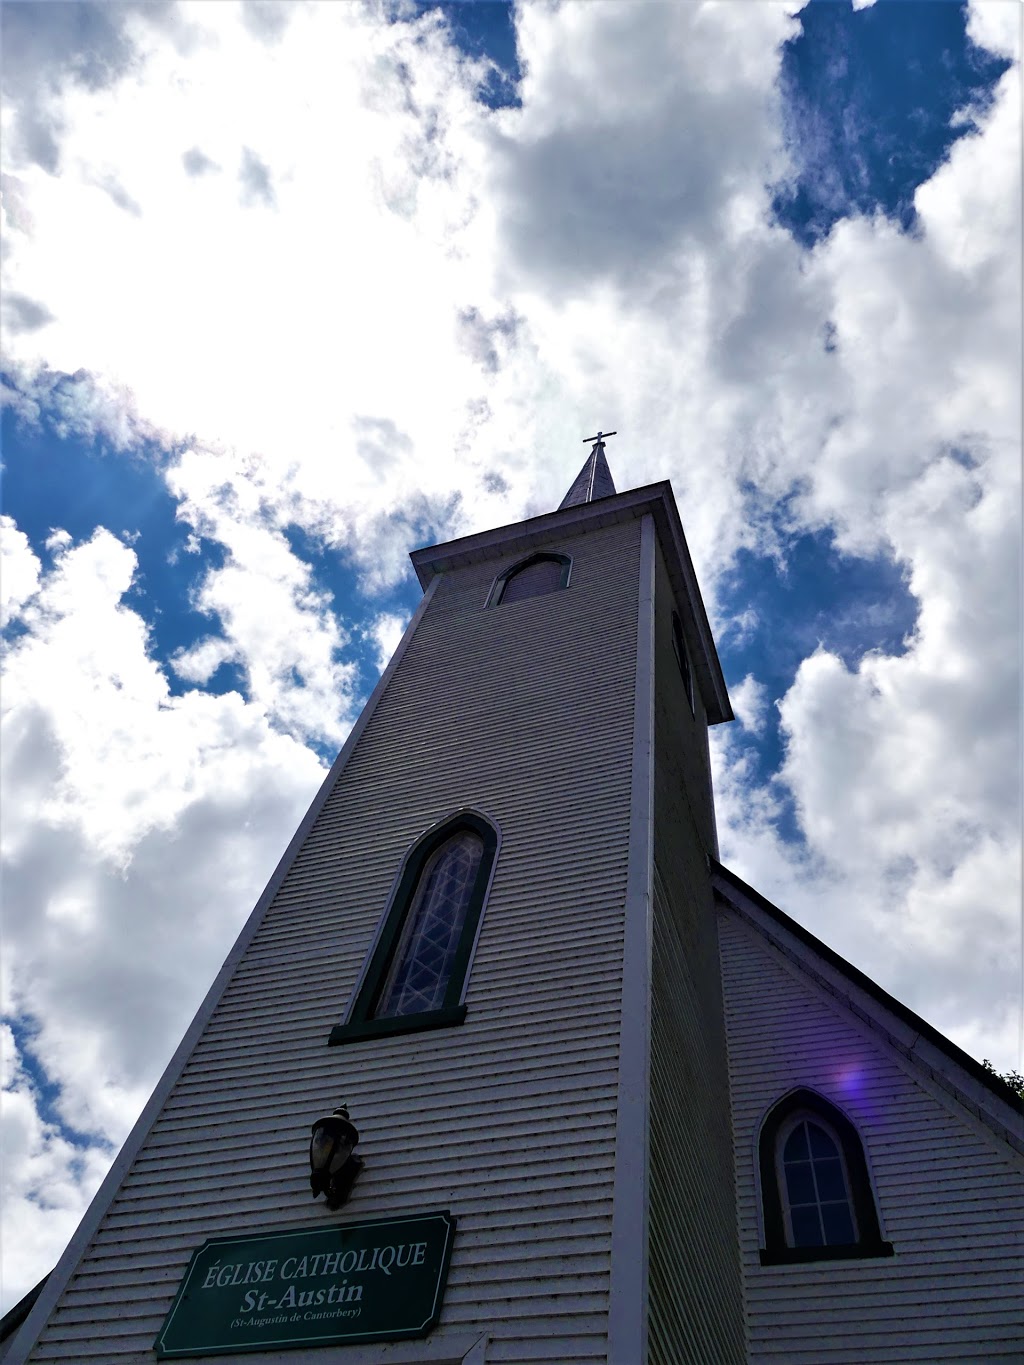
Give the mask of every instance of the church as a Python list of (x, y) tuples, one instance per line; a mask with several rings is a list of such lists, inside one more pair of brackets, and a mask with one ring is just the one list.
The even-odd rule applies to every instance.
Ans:
[(711, 1365), (1024, 1360), (1024, 1113), (1012, 1090), (718, 862), (707, 728), (731, 720), (729, 698), (670, 484), (615, 493), (602, 433), (558, 510), (411, 554), (424, 595), (396, 651), (135, 1128), (58, 1265), (0, 1342), (4, 1365), (51, 1361), (112, 1365), (217, 1356), (224, 1361), (358, 1365)]

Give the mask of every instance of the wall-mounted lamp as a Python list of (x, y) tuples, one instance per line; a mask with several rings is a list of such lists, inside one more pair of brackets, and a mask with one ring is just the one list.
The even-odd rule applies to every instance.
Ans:
[(345, 1202), (364, 1164), (363, 1159), (353, 1152), (359, 1140), (359, 1133), (350, 1120), (347, 1107), (341, 1106), (330, 1115), (319, 1118), (312, 1126), (309, 1156), (311, 1172), (310, 1183), (314, 1198), (324, 1192), (328, 1208), (337, 1209)]

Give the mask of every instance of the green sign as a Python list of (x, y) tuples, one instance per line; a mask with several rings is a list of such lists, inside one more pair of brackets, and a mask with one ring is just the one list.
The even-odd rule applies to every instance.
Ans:
[(195, 1251), (155, 1344), (157, 1355), (165, 1358), (280, 1348), (392, 1340), (423, 1336), (436, 1324), (443, 1296), (456, 1220), (446, 1211), (245, 1236), (212, 1238)]

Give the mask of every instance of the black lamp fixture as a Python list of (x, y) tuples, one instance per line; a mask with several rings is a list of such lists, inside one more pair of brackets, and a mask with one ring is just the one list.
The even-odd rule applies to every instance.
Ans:
[(337, 1209), (346, 1201), (364, 1164), (363, 1159), (353, 1152), (359, 1140), (359, 1133), (349, 1118), (348, 1108), (343, 1105), (328, 1115), (319, 1118), (312, 1126), (309, 1156), (311, 1172), (310, 1183), (314, 1199), (324, 1192), (329, 1209)]

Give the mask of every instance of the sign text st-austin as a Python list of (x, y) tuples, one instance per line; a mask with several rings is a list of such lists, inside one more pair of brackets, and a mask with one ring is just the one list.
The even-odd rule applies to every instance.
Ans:
[(346, 1224), (209, 1240), (193, 1255), (156, 1342), (157, 1356), (168, 1358), (276, 1348), (392, 1340), (425, 1335), (438, 1320), (456, 1221), (447, 1211)]

